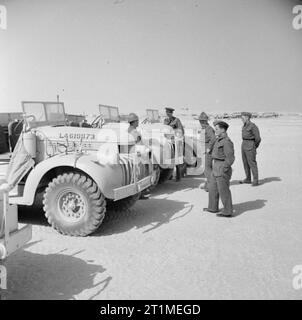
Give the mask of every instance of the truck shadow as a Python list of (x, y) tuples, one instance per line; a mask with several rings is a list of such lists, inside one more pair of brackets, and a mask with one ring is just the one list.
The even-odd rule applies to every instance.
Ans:
[(192, 177), (193, 176), (189, 176), (182, 178), (180, 181), (176, 182), (174, 178), (174, 180), (169, 180), (163, 183), (156, 186), (155, 190), (152, 191), (152, 196), (154, 196), (164, 194), (171, 194), (178, 191), (182, 191), (186, 192), (200, 187), (200, 185), (205, 183), (205, 178), (201, 178), (196, 176)]
[[(150, 227), (143, 231), (145, 233), (158, 228), (165, 224), (169, 223), (182, 218), (191, 212), (193, 205), (186, 202), (177, 201), (165, 199), (156, 199), (151, 197), (149, 200), (139, 200), (133, 207), (126, 211), (119, 214), (115, 214), (115, 218), (112, 220), (106, 217), (98, 230), (90, 236), (106, 236), (118, 233), (126, 232), (134, 228), (138, 229)], [(32, 208), (26, 207), (19, 207), (19, 221), (20, 223), (51, 227), (44, 215), (42, 207), (36, 206)], [(146, 201), (151, 202), (153, 206), (145, 206)], [(111, 212), (107, 212), (108, 216)]]
[(44, 212), (42, 206), (35, 206), (31, 207), (23, 206), (19, 206), (18, 209), (18, 215), (19, 221), (20, 223), (37, 225), (44, 226), (49, 226), (48, 222), (44, 214)]
[[(107, 275), (101, 276), (106, 270), (103, 266), (89, 263), (73, 255), (68, 255), (59, 253), (53, 254), (41, 254), (20, 250), (4, 262), (9, 274), (7, 286), (8, 290), (2, 293), (2, 299), (9, 300), (49, 300), (84, 299), (93, 299), (103, 292), (107, 288), (113, 278)], [(82, 299), (81, 294), (85, 290), (89, 290), (89, 293), (85, 291), (85, 295)], [(95, 281), (96, 276), (101, 280)]]
[(127, 212), (121, 212), (117, 218), (113, 220), (105, 221), (93, 235), (94, 236), (108, 236), (114, 234), (126, 232), (134, 228), (139, 229), (144, 228), (143, 233), (146, 233), (158, 228), (165, 224), (169, 223), (182, 218), (189, 214), (194, 206), (185, 202), (168, 200), (169, 199), (151, 199), (146, 201), (152, 201), (152, 206), (145, 207), (145, 201), (138, 201), (133, 208), (132, 208)]

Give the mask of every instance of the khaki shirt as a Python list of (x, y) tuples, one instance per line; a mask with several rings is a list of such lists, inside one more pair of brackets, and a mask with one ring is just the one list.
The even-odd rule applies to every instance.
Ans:
[(211, 153), (213, 146), (215, 142), (216, 137), (215, 134), (215, 130), (208, 124), (205, 129), (205, 143), (206, 151), (207, 153)]
[(132, 135), (134, 138), (136, 142), (137, 143), (141, 142), (142, 138), (141, 135), (136, 128), (135, 128), (130, 125), (128, 129), (128, 133)]
[(181, 119), (175, 118), (177, 117), (172, 117), (171, 119), (167, 117), (166, 119), (165, 117), (164, 124), (167, 125), (171, 126), (175, 131), (175, 129), (179, 129), (183, 132), (181, 133), (184, 134), (184, 129), (180, 120)]
[(257, 149), (260, 144), (261, 140), (260, 133), (258, 127), (252, 122), (251, 122), (244, 124), (244, 126), (242, 128), (242, 137), (243, 141), (242, 146), (245, 150), (250, 150), (254, 148), (255, 146)]
[(234, 151), (234, 147), (233, 143), (230, 139), (226, 133), (216, 138), (212, 151), (212, 158), (215, 160), (219, 160), (216, 162), (220, 165), (217, 168), (219, 172), (215, 172), (215, 164), (213, 167), (213, 172), (215, 176), (217, 176), (221, 175), (231, 169), (231, 167), (235, 160)]

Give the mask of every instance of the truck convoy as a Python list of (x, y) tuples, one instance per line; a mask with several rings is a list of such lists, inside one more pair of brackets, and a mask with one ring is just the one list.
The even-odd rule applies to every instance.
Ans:
[(140, 197), (141, 192), (148, 188), (154, 188), (159, 182), (163, 182), (172, 176), (176, 164), (185, 164), (189, 175), (202, 174), (204, 170), (204, 161), (203, 134), (201, 128), (186, 128), (184, 136), (167, 125), (160, 123), (159, 110), (147, 109), (147, 118), (138, 126), (142, 139), (140, 144), (129, 132), (129, 124), (121, 119), (117, 107), (99, 105), (99, 116), (87, 127), (69, 127), (63, 102), (23, 101), (22, 105), (23, 119), (15, 120), (7, 138), (10, 152), (0, 154), (1, 172), (9, 170), (6, 179), (8, 184), (10, 205), (32, 206), (42, 194), (43, 208), (47, 219), (51, 226), (61, 233), (72, 236), (86, 236), (97, 230), (102, 223), (106, 213), (110, 219), (110, 214), (125, 211), (131, 207)]
[(14, 160), (12, 165), (9, 156), (2, 155), (2, 160), (6, 161), (7, 167), (11, 166), (10, 180), (14, 181), (16, 186), (10, 191), (9, 198), (10, 204), (32, 206), (39, 192), (43, 194), (43, 209), (50, 225), (62, 234), (73, 236), (85, 236), (94, 232), (101, 224), (105, 216), (107, 206), (119, 207), (123, 209), (132, 206), (139, 197), (140, 192), (152, 185), (152, 176), (151, 152), (146, 146), (136, 145), (136, 141), (128, 132), (128, 126), (122, 122), (108, 128), (102, 128), (97, 125), (93, 128), (75, 128), (66, 125), (66, 120), (64, 104), (60, 102), (45, 102), (29, 101), (22, 102), (23, 118), (19, 124), (23, 129), (11, 156)]

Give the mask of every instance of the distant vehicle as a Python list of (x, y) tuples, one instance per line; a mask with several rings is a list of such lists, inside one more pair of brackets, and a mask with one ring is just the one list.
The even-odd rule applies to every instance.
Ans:
[[(118, 123), (108, 130), (97, 128), (74, 128), (66, 125), (66, 118), (64, 104), (60, 102), (45, 102), (30, 101), (22, 103), (24, 118), (22, 122), (23, 130), (12, 155), (15, 161), (11, 162), (8, 154), (6, 158), (7, 166), (13, 165), (19, 179), (17, 186), (10, 194), (10, 203), (19, 205), (32, 206), (40, 191), (43, 195), (43, 207), (49, 223), (60, 233), (73, 236), (85, 236), (94, 232), (101, 224), (104, 218), (107, 207), (123, 210), (130, 208), (138, 199), (141, 192), (152, 184), (152, 169), (149, 149), (137, 145), (132, 136), (128, 134), (127, 125)], [(28, 161), (34, 160), (32, 166), (27, 166)], [(20, 169), (22, 173), (20, 178)]]

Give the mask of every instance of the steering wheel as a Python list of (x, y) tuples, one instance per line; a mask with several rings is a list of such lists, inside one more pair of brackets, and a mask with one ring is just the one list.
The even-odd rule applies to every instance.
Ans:
[(100, 115), (96, 117), (91, 124), (92, 127), (95, 128), (100, 128), (104, 125), (105, 121), (102, 117), (101, 115)]
[(36, 116), (32, 115), (27, 115), (29, 116), (24, 116), (25, 119), (32, 118), (31, 122), (32, 121), (36, 122), (37, 121)]

